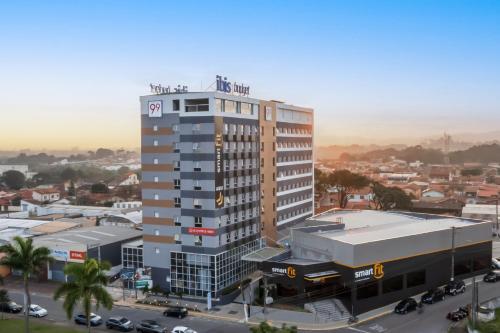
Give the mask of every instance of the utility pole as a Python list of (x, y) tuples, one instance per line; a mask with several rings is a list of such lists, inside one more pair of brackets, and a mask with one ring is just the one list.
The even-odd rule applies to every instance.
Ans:
[(472, 281), (472, 293), (471, 312), (471, 316), (472, 328), (475, 328), (476, 321), (475, 314), (475, 303), (476, 299), (475, 295), (476, 289), (476, 285), (475, 276), (473, 276)]
[(455, 226), (453, 226), (451, 227), (452, 233), (452, 238), (451, 261), (451, 281), (454, 281), (454, 276), (455, 254)]

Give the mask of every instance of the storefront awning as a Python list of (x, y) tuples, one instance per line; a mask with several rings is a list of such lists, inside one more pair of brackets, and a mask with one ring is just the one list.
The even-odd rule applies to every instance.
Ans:
[(304, 280), (311, 281), (317, 281), (323, 279), (335, 277), (340, 276), (340, 273), (334, 270), (327, 270), (329, 271), (318, 272), (306, 274), (304, 276)]
[(242, 256), (241, 260), (255, 262), (259, 262), (259, 263), (270, 260), (274, 258), (282, 255), (290, 251), (289, 249), (281, 248), (264, 247), (260, 249), (246, 255)]

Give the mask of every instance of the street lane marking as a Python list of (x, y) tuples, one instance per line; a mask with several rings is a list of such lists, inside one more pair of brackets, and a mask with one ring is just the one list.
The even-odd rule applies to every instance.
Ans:
[(363, 330), (352, 327), (348, 327), (346, 328), (357, 332), (366, 333), (370, 333), (370, 332)]

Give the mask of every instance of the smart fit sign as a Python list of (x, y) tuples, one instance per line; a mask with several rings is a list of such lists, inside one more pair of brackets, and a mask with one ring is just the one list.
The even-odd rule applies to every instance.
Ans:
[(372, 266), (373, 267), (362, 269), (364, 270), (358, 270), (354, 272), (354, 281), (359, 282), (373, 279), (381, 279), (384, 275), (384, 267), (382, 263), (377, 263)]
[(285, 275), (292, 279), (296, 277), (296, 270), (294, 267), (290, 266), (289, 266), (285, 268), (272, 267), (271, 272), (275, 274), (284, 275)]

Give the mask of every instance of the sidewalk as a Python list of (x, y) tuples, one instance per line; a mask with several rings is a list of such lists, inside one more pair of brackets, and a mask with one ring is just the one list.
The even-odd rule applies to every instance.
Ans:
[[(263, 307), (257, 306), (251, 306), (250, 311), (251, 311), (248, 323), (252, 325), (257, 325), (263, 321), (267, 321), (271, 326), (281, 327), (284, 323), (288, 326), (297, 326), (297, 328), (305, 330), (316, 330), (320, 331), (336, 329), (349, 326), (347, 320), (332, 322), (323, 322), (317, 319), (314, 314), (307, 312), (286, 310), (267, 307), (267, 312), (263, 314)], [(233, 303), (221, 306), (215, 306), (210, 310), (205, 309), (207, 304), (191, 301), (169, 298), (170, 304), (175, 305), (181, 305), (191, 309), (196, 308), (200, 311), (190, 311), (190, 315), (194, 316), (227, 321), (245, 323), (245, 318), (242, 304)], [(115, 305), (150, 310), (159, 312), (163, 311), (163, 307), (141, 304), (137, 304), (135, 298), (129, 298), (125, 300), (116, 300)], [(368, 312), (358, 316), (359, 323), (393, 312), (395, 304), (394, 304)]]

